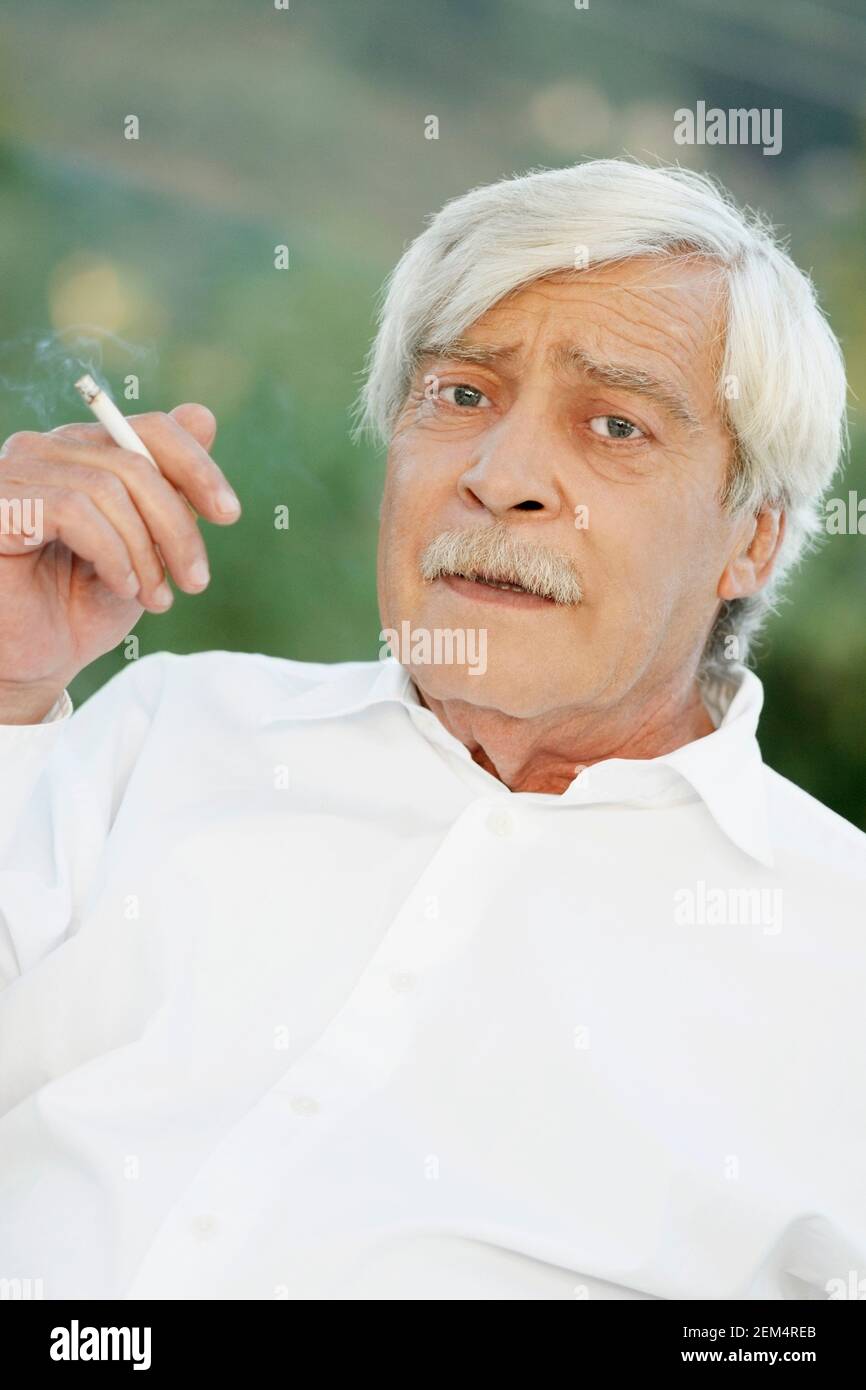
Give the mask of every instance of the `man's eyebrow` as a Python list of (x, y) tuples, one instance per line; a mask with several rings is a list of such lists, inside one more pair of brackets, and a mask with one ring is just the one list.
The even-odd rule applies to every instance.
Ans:
[(492, 365), (515, 358), (519, 350), (519, 345), (499, 346), (469, 343), (467, 340), (458, 338), (449, 342), (427, 342), (418, 351), (418, 358), (422, 361), (435, 356), (452, 361), (472, 365)]
[[(701, 423), (684, 396), (670, 384), (637, 367), (598, 360), (577, 346), (569, 345), (557, 348), (553, 354), (553, 361), (567, 370), (576, 371), (597, 383), (653, 399), (675, 419), (694, 431), (701, 429)], [(520, 352), (520, 344), (498, 346), (472, 343), (459, 338), (449, 342), (427, 342), (418, 351), (419, 363), (434, 357), (468, 365), (493, 366), (514, 359)]]
[(591, 380), (600, 384), (641, 395), (654, 400), (673, 417), (695, 432), (701, 428), (701, 423), (684, 396), (669, 383), (654, 377), (642, 369), (626, 364), (620, 364), (594, 359), (580, 347), (566, 346), (556, 350), (554, 357), (558, 364), (567, 369), (578, 371)]

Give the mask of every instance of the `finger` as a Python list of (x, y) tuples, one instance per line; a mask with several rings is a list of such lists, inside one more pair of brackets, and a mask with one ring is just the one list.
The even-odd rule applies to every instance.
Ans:
[(67, 456), (62, 463), (46, 459), (32, 465), (35, 476), (26, 482), (21, 479), (16, 480), (19, 486), (29, 486), (31, 490), (51, 488), (57, 491), (73, 490), (83, 492), (92, 500), (123, 539), (139, 582), (138, 597), (143, 607), (155, 612), (164, 612), (174, 599), (166, 582), (162, 558), (140, 513), (121, 478), (109, 469), (71, 462)]
[[(116, 447), (93, 448), (67, 436), (63, 442), (55, 441), (48, 454), (37, 466), (29, 459), (18, 462), (13, 455), (4, 465), (4, 474), (32, 486), (48, 474), (49, 464), (55, 470), (78, 469), (95, 475), (94, 498), (101, 505), (103, 497), (118, 496), (116, 486), (106, 483), (95, 496), (100, 476), (112, 478), (126, 491), (139, 515), (151, 541), (157, 546), (165, 565), (180, 588), (190, 593), (199, 593), (206, 587), (210, 577), (205, 545), (194, 516), (174, 486), (142, 456)], [(142, 596), (150, 601), (156, 589), (148, 588)], [(58, 473), (50, 472), (50, 482), (57, 486)], [(92, 491), (88, 484), (82, 483), (86, 491)]]
[[(209, 408), (199, 403), (187, 402), (173, 408), (169, 414), (208, 451), (212, 446), (216, 435), (217, 425), (216, 418)], [(64, 437), (98, 438), (104, 443), (113, 443), (105, 427), (93, 420), (67, 423), (56, 427), (47, 433)]]
[(132, 567), (131, 560), (123, 539), (96, 505), (86, 494), (70, 489), (46, 489), (44, 500), (44, 535), (46, 541), (59, 540), (74, 554), (91, 563), (102, 582), (120, 598), (127, 600), (135, 597), (138, 587), (138, 579)]
[(172, 415), (156, 414), (131, 418), (131, 423), (152, 453), (164, 475), (170, 479), (200, 515), (212, 521), (223, 524), (235, 521), (240, 513), (240, 503), (222, 471), (201, 444)]
[[(130, 423), (152, 454), (160, 470), (188, 500), (199, 515), (216, 524), (226, 525), (238, 520), (241, 509), (237, 496), (220, 468), (210, 456), (201, 440), (212, 441), (216, 431), (216, 420), (208, 408), (195, 403), (188, 403), (175, 408), (177, 415), (158, 412), (128, 417)], [(92, 442), (99, 447), (116, 447), (104, 427), (98, 424), (77, 423), (58, 427), (43, 438)]]
[(170, 416), (178, 422), (184, 430), (191, 434), (206, 451), (210, 452), (216, 436), (217, 428), (216, 417), (207, 407), (199, 403), (184, 403), (175, 407), (169, 412)]
[[(82, 421), (67, 423), (54, 427), (39, 438), (46, 441), (58, 440), (63, 441), (69, 439), (87, 443), (95, 447), (103, 447), (115, 445), (113, 440), (104, 426), (95, 422)], [(14, 435), (12, 441), (6, 442), (14, 442), (18, 437)]]

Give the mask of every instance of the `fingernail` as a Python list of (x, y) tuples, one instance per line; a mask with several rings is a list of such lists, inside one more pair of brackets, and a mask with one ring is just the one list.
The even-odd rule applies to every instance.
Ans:
[(240, 503), (236, 495), (230, 488), (223, 486), (218, 491), (216, 497), (216, 506), (218, 511), (225, 515), (229, 515), (240, 511)]
[(130, 597), (137, 595), (140, 588), (140, 583), (138, 577), (134, 571), (130, 571), (124, 581), (124, 589)]
[(193, 563), (190, 567), (188, 573), (188, 579), (190, 584), (196, 587), (203, 587), (209, 582), (210, 574), (208, 565), (205, 560), (201, 559)]
[(173, 596), (171, 590), (167, 584), (163, 581), (154, 592), (151, 602), (151, 606), (163, 609), (168, 608), (173, 601)]

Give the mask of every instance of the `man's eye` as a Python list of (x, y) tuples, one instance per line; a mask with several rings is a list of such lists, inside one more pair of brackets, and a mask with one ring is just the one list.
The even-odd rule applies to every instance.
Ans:
[(610, 439), (632, 439), (645, 437), (642, 431), (630, 421), (622, 417), (607, 415), (592, 418), (589, 423), (591, 430), (598, 435)]
[(464, 384), (442, 387), (439, 392), (439, 397), (448, 403), (460, 407), (476, 408), (482, 405), (489, 405), (490, 403), (487, 397), (477, 389)]

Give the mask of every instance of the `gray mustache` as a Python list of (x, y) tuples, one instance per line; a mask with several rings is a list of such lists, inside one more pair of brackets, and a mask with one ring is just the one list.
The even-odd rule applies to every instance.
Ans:
[(582, 601), (583, 591), (577, 572), (571, 561), (557, 551), (516, 539), (506, 523), (499, 522), (476, 528), (445, 531), (428, 544), (421, 557), (420, 570), (424, 580), (433, 581), (446, 574), (518, 585), (528, 591), (563, 605), (577, 605)]

